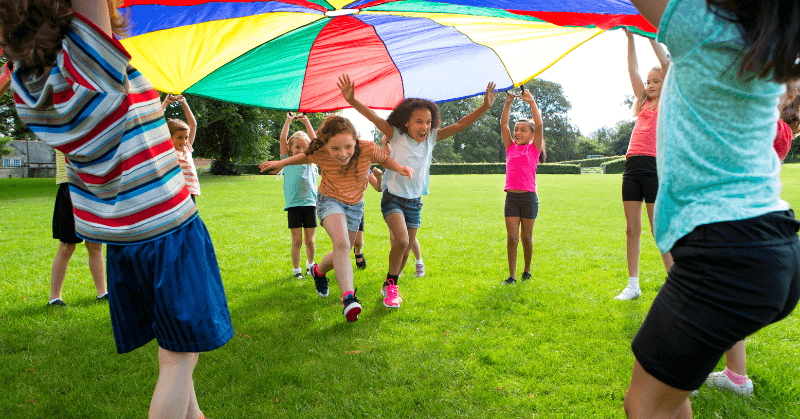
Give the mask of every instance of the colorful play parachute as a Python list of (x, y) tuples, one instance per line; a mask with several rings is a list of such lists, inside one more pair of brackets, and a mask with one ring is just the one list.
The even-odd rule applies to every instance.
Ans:
[(502, 90), (517, 86), (539, 74), (570, 51), (605, 30), (624, 26), (635, 32), (651, 35), (655, 31), (627, 0), (442, 0), (437, 2), (413, 0), (362, 0), (358, 1), (314, 0), (250, 1), (242, 0), (126, 0), (120, 9), (131, 22), (130, 36), (121, 41), (133, 57), (132, 62), (158, 90), (173, 93), (184, 92), (242, 104), (278, 109), (318, 112), (348, 107), (335, 84), (338, 76), (347, 72), (355, 82), (357, 99), (373, 108), (390, 109), (406, 97), (421, 97), (439, 102), (482, 94), (491, 80)]

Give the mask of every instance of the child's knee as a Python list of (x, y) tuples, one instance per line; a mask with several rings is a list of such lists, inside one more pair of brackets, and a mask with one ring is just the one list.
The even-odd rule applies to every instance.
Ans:
[(185, 367), (194, 368), (199, 357), (199, 353), (195, 352), (178, 352), (172, 351), (159, 347), (158, 358), (160, 367)]

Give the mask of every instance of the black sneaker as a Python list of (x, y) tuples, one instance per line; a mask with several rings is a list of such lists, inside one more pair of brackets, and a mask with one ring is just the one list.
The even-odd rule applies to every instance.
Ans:
[(50, 307), (61, 306), (66, 306), (66, 304), (63, 300), (59, 299), (57, 299), (53, 301), (48, 303), (49, 308)]
[(343, 300), (343, 313), (346, 318), (348, 322), (354, 322), (358, 320), (358, 317), (362, 309), (360, 302), (356, 297), (355, 292)]
[(361, 253), (363, 254), (355, 254), (355, 250), (354, 250), (356, 265), (357, 269), (365, 269), (367, 265), (363, 252)]
[(511, 285), (516, 283), (516, 279), (510, 277), (501, 283), (504, 285)]
[(98, 297), (96, 297), (96, 300), (99, 301), (103, 300), (108, 301), (109, 297), (107, 292), (102, 295)]
[(524, 281), (529, 280), (527, 279), (532, 279), (532, 277), (531, 273), (527, 272), (523, 272), (521, 280)]
[(300, 272), (296, 273), (294, 275), (295, 280), (296, 279), (303, 279), (304, 277), (304, 275)]
[(316, 270), (317, 264), (314, 264), (311, 269), (311, 274), (313, 278), (315, 283), (315, 287), (317, 292), (320, 297), (326, 297), (329, 295), (328, 278), (324, 275), (321, 276), (317, 275)]

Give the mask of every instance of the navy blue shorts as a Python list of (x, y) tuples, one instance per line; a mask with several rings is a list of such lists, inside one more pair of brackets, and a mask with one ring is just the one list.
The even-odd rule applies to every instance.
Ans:
[(118, 353), (127, 353), (142, 346), (155, 338), (161, 348), (176, 352), (200, 352), (213, 350), (225, 344), (233, 335), (233, 330), (215, 253), (207, 230), (200, 218), (198, 216), (178, 231), (158, 239), (138, 245), (107, 245), (107, 260), (109, 303), (113, 331)]
[(384, 218), (393, 213), (400, 213), (404, 215), (407, 228), (421, 228), (421, 210), (422, 206), (421, 197), (410, 199), (397, 196), (384, 189), (381, 201), (381, 210)]
[(632, 343), (632, 350), (638, 361), (647, 372), (665, 384), (683, 390), (690, 391), (699, 388), (725, 352), (736, 343), (765, 326), (785, 318), (795, 307), (800, 297), (800, 244), (797, 233), (800, 225), (791, 211), (779, 211), (744, 220), (715, 223), (700, 226), (679, 240), (671, 250), (674, 264)]

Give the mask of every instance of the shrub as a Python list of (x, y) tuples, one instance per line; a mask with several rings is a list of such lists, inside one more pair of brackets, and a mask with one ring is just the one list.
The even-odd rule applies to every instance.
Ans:
[(625, 157), (618, 157), (617, 160), (610, 161), (602, 164), (603, 169), (603, 173), (608, 174), (624, 173), (625, 164), (625, 160), (626, 161)]
[[(473, 163), (471, 164), (431, 164), (430, 171), (430, 175), (457, 174), (505, 174), (506, 163)], [(548, 163), (538, 165), (537, 170), (537, 174), (580, 174), (580, 166), (573, 164)], [(235, 166), (236, 174), (269, 174), (259, 172), (259, 164), (239, 164)], [(379, 167), (384, 170), (380, 165), (374, 165), (371, 167)]]
[(568, 161), (558, 162), (561, 164), (576, 164), (582, 167), (601, 167), (604, 163), (616, 160), (623, 156), (610, 156), (608, 157), (597, 158), (591, 159), (585, 159)]

